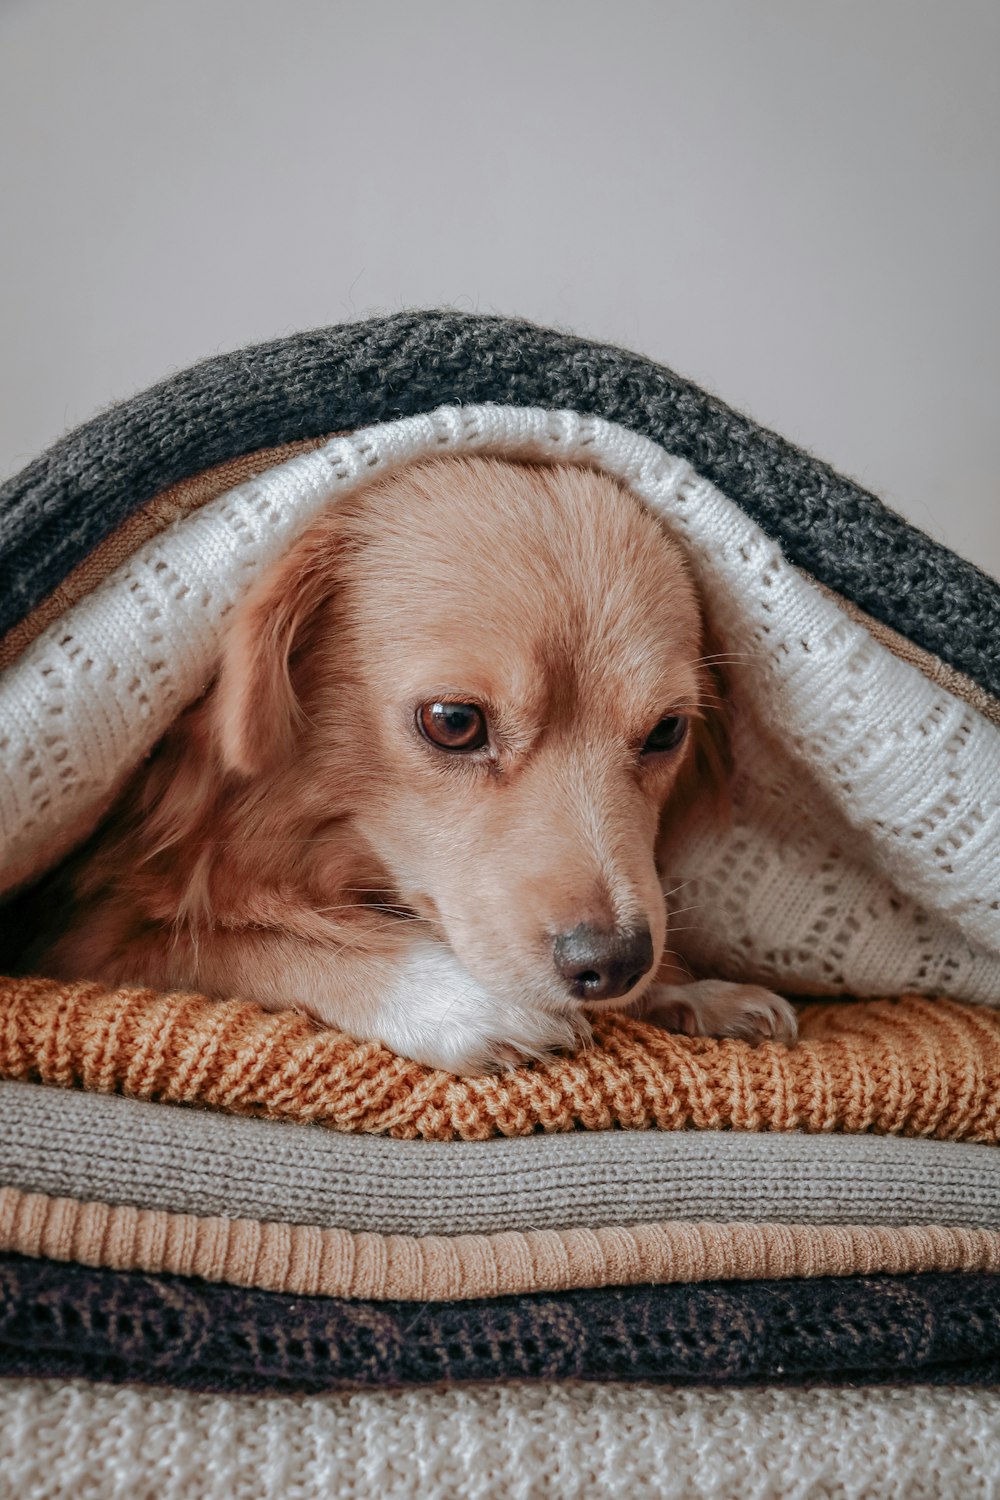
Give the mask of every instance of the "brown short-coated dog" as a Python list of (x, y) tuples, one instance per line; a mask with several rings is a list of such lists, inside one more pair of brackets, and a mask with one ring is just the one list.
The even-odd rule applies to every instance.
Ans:
[(250, 997), (271, 1008), (293, 1008), (427, 1064), (465, 1073), (494, 1068), (588, 1039), (588, 1015), (603, 1007), (631, 1008), (670, 1028), (708, 1035), (794, 1040), (795, 1016), (787, 1001), (759, 987), (690, 976), (672, 941), (658, 866), (680, 819), (698, 798), (716, 795), (728, 767), (724, 690), (693, 577), (681, 549), (624, 486), (588, 468), (445, 457), (420, 463), (375, 482), (314, 522), (232, 613), (216, 678), (135, 773), (106, 823), (60, 874), (71, 890), (63, 933), (32, 960), (38, 973)]

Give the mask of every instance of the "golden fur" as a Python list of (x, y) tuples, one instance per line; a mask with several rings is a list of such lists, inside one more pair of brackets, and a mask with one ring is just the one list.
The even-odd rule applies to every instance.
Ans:
[[(668, 920), (656, 860), (677, 816), (723, 776), (727, 751), (721, 685), (692, 575), (680, 549), (631, 495), (607, 475), (576, 467), (448, 458), (420, 463), (375, 483), (317, 520), (234, 611), (215, 681), (138, 769), (106, 824), (62, 873), (71, 883), (67, 928), (32, 964), (44, 974), (244, 995), (273, 1008), (296, 1007), (356, 1035), (376, 1037), (420, 1061), (471, 1072), (586, 1039), (589, 1003), (579, 986), (605, 974), (553, 962), (561, 936), (649, 933), (653, 961), (627, 992), (599, 1003), (637, 1005), (675, 1028), (721, 1034), (795, 1036), (788, 1004), (765, 991), (709, 980), (680, 988), (677, 960), (664, 958)], [(471, 756), (429, 743), (417, 726), (422, 704), (476, 705), (489, 724), (490, 744)], [(653, 725), (681, 714), (690, 722), (684, 742), (668, 753), (643, 752)]]

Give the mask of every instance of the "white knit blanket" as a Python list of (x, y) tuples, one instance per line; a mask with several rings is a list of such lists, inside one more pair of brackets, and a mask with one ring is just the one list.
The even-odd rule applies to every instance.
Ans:
[(674, 1389), (653, 1385), (548, 1384), (369, 1392), (306, 1397), (210, 1396), (152, 1388), (90, 1386), (82, 1381), (0, 1380), (0, 1495), (22, 1500), (326, 1500), (702, 1500), (994, 1500), (1000, 1468), (1000, 1394), (993, 1390), (934, 1387), (838, 1389)]
[(284, 551), (317, 513), (375, 476), (430, 454), (475, 452), (599, 466), (623, 481), (686, 546), (725, 648), (743, 658), (732, 670), (737, 775), (731, 826), (693, 825), (666, 875), (688, 956), (709, 973), (799, 992), (875, 994), (911, 990), (1000, 1004), (1000, 731), (971, 707), (895, 656), (782, 557), (781, 550), (739, 508), (687, 465), (644, 438), (603, 420), (572, 413), (487, 406), (442, 409), (332, 440), (241, 485), (165, 530), (41, 635), (0, 679), (0, 891), (36, 874), (93, 826), (128, 773), (211, 678), (226, 617), (262, 569)]

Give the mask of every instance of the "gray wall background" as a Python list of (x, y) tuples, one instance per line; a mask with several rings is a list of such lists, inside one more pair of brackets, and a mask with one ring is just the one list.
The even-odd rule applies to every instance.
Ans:
[(1000, 501), (995, 440), (1000, 389), (1000, 195), (998, 189), (1000, 6), (993, 0), (520, 0), (336, 3), (308, 0), (0, 0), (0, 475), (15, 471), (70, 425), (201, 356), (298, 329), (408, 306), (442, 305), (514, 313), (628, 345), (667, 363), (851, 474), (954, 549), (1000, 576)]

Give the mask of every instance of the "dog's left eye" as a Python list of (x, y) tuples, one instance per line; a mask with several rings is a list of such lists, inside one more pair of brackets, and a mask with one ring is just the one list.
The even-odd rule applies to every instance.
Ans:
[(437, 747), (454, 752), (470, 752), (483, 748), (488, 742), (488, 731), (485, 716), (477, 705), (438, 701), (422, 705), (417, 712), (417, 725), (424, 737)]
[(678, 714), (666, 716), (658, 722), (649, 735), (642, 748), (642, 755), (667, 752), (676, 749), (684, 740), (688, 726), (687, 716)]

